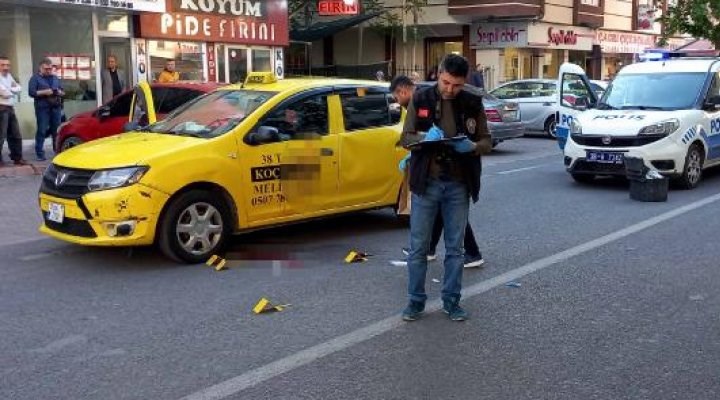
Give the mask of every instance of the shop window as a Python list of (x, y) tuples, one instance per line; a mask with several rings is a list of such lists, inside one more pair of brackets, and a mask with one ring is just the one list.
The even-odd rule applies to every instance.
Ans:
[(271, 54), (270, 50), (264, 50), (252, 49), (252, 71), (257, 72), (263, 72), (272, 71), (271, 62)]
[(180, 80), (193, 80), (198, 81), (204, 79), (204, 65), (203, 61), (204, 51), (203, 44), (199, 43), (189, 42), (159, 41), (152, 40), (148, 42), (148, 51), (150, 58), (150, 64), (151, 80), (156, 81), (160, 73), (165, 68), (166, 60), (175, 60), (176, 68), (180, 76)]
[(385, 93), (369, 93), (361, 95), (357, 92), (353, 93), (347, 93), (340, 96), (343, 109), (344, 125), (346, 131), (352, 131), (366, 129), (375, 127), (391, 125), (390, 109), (387, 101), (387, 97)]
[(107, 12), (100, 11), (98, 14), (98, 31), (116, 32), (120, 32), (127, 33), (130, 31), (129, 26), (129, 18), (127, 14), (120, 14), (111, 12)]
[[(59, 13), (52, 10), (32, 8), (29, 14), (30, 18), (29, 31), (30, 35), (33, 70), (36, 70), (38, 63), (44, 58), (49, 58), (53, 62), (54, 72), (58, 75), (65, 90), (64, 106), (65, 114), (69, 118), (78, 113), (90, 110), (98, 105), (96, 99), (99, 93), (95, 71), (92, 19), (90, 11), (83, 11), (79, 9), (75, 12)], [(26, 88), (27, 82), (20, 82)]]
[(281, 106), (270, 114), (260, 125), (276, 127), (281, 133), (289, 139), (303, 139), (312, 134), (326, 135), (328, 132), (328, 125), (329, 117), (327, 107), (327, 95), (323, 94), (300, 98), (285, 106)]

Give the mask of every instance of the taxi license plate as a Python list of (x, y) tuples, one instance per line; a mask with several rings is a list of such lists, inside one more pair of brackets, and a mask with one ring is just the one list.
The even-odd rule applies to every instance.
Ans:
[(47, 215), (48, 220), (58, 223), (62, 223), (64, 219), (64, 205), (50, 202), (48, 204), (48, 217)]
[(590, 162), (602, 163), (607, 164), (623, 164), (623, 153), (611, 152), (605, 152), (587, 151), (586, 160)]

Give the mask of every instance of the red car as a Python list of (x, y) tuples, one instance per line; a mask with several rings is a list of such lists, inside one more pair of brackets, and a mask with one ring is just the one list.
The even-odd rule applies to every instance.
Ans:
[[(124, 125), (128, 122), (134, 91), (134, 89), (130, 89), (115, 97), (105, 104), (95, 110), (77, 114), (61, 125), (58, 130), (57, 141), (57, 147), (59, 152), (82, 143), (109, 136), (115, 135), (123, 132)], [(179, 82), (175, 83), (150, 83), (155, 109), (158, 115), (158, 119), (162, 119), (169, 113), (189, 101), (214, 90), (223, 85), (218, 83), (198, 82)]]

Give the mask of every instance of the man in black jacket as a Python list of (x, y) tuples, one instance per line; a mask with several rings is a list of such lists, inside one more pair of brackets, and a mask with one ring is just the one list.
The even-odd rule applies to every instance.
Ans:
[[(483, 107), (481, 92), (464, 86), (469, 69), (467, 60), (461, 56), (450, 54), (444, 58), (440, 65), (437, 84), (429, 88), (416, 90), (409, 105), (402, 136), (402, 144), (413, 152), (409, 166), (409, 179), (411, 192), (410, 247), (408, 262), (408, 283), (409, 303), (402, 315), (404, 320), (411, 321), (418, 319), (424, 310), (426, 301), (425, 284), (427, 268), (427, 258), (434, 220), (438, 212), (442, 213), (446, 250), (444, 279), (442, 293), (443, 309), (453, 321), (463, 321), (469, 316), (460, 306), (461, 286), (464, 256), (463, 242), (469, 207), (469, 198), (478, 201), (480, 186), (481, 162), (480, 155), (491, 151), (491, 140)], [(426, 143), (454, 137), (461, 139), (432, 143)]]

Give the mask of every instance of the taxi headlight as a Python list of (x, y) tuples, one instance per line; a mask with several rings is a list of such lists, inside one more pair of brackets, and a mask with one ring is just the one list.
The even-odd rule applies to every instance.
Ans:
[(88, 183), (88, 189), (91, 191), (95, 191), (128, 186), (137, 183), (147, 171), (148, 167), (142, 166), (144, 167), (130, 167), (99, 171), (95, 172)]
[(638, 134), (641, 135), (669, 135), (676, 131), (679, 127), (680, 123), (678, 119), (671, 119), (663, 121), (650, 125), (646, 126), (641, 129)]
[(572, 119), (570, 123), (570, 133), (571, 135), (575, 135), (582, 134), (582, 127), (580, 123), (575, 119)]

